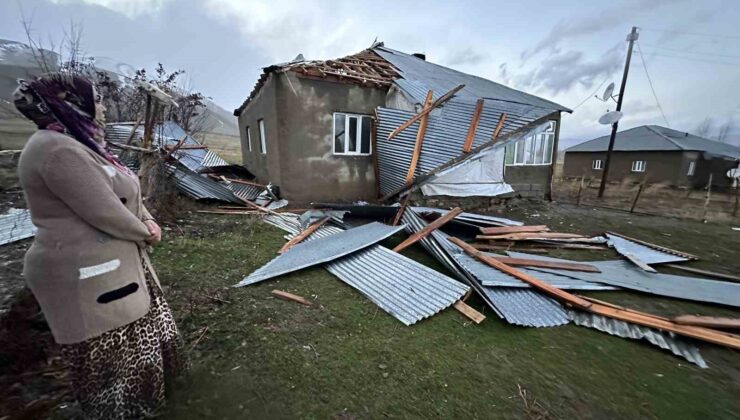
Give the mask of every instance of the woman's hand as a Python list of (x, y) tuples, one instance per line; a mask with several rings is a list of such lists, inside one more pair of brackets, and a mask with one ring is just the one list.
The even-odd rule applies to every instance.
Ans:
[(147, 220), (143, 222), (147, 227), (151, 236), (145, 240), (147, 244), (151, 245), (155, 245), (161, 241), (161, 230), (157, 223), (153, 220)]

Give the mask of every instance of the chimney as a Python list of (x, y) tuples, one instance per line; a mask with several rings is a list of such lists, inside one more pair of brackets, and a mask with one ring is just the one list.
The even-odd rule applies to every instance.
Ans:
[(424, 53), (413, 53), (412, 55), (415, 57), (420, 59), (426, 61), (426, 54)]

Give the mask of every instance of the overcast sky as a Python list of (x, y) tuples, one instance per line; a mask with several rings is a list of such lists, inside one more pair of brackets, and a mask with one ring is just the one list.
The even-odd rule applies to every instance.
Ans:
[(574, 108), (574, 114), (563, 119), (562, 138), (568, 144), (609, 133), (609, 127), (597, 124), (598, 116), (616, 106), (592, 98), (610, 82), (619, 83), (626, 53), (625, 37), (633, 25), (641, 28), (639, 43), (653, 86), (666, 118), (661, 115), (637, 50), (633, 56), (620, 130), (643, 124), (668, 125), (675, 129), (692, 131), (709, 116), (716, 127), (734, 120), (733, 141), (740, 144), (740, 3), (732, 0), (674, 1), (598, 0), (421, 2), (381, 1), (353, 2), (263, 0), (2, 0), (0, 7), (0, 38), (25, 41), (20, 11), (31, 17), (37, 36), (59, 38), (71, 21), (83, 26), (83, 46), (87, 54), (150, 69), (157, 62), (187, 71), (195, 87), (230, 111), (246, 98), (264, 66), (293, 59), (300, 52), (308, 59), (336, 58), (368, 48), (376, 37), (395, 50), (426, 53), (428, 60), (520, 89)]

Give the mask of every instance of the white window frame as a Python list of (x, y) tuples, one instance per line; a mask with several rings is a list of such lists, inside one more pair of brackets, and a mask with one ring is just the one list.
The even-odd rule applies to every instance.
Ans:
[(261, 154), (266, 155), (267, 153), (266, 144), (264, 119), (258, 119), (258, 128), (260, 140), (260, 150)]
[[(332, 139), (331, 146), (332, 154), (336, 156), (369, 156), (373, 154), (372, 141), (372, 126), (369, 132), (370, 138), (368, 138), (369, 146), (369, 152), (365, 153), (361, 152), (362, 148), (362, 126), (364, 118), (373, 118), (369, 115), (348, 113), (344, 112), (334, 112), (332, 119)], [(349, 132), (350, 120), (351, 116), (357, 119), (356, 134), (357, 144), (356, 151), (349, 151), (349, 142), (347, 137), (345, 134), (344, 148), (344, 152), (338, 152), (335, 150), (336, 134), (336, 119), (338, 115), (343, 115), (345, 118), (345, 133)]]
[(642, 160), (637, 160), (632, 162), (631, 172), (645, 172), (646, 166), (646, 161)]
[(602, 170), (603, 168), (603, 162), (601, 159), (597, 159), (592, 161), (592, 169), (597, 170)]
[(696, 162), (697, 161), (693, 160), (689, 162), (688, 173), (687, 171), (687, 176), (694, 176), (695, 174)]
[(245, 129), (248, 142), (248, 151), (251, 152), (252, 152), (251, 135), (251, 130), (249, 125), (247, 125)]
[[(550, 120), (548, 129), (538, 134), (530, 136), (524, 139), (521, 139), (505, 147), (509, 148), (513, 148), (513, 163), (505, 163), (505, 166), (547, 166), (552, 165), (553, 149), (555, 146), (555, 135), (557, 122), (554, 120)], [(549, 154), (543, 145), (542, 155), (539, 162), (537, 162), (537, 145), (544, 143), (545, 145), (549, 142), (551, 146)], [(517, 157), (520, 147), (523, 147), (522, 161), (517, 163)], [(533, 163), (527, 163), (528, 149), (532, 155)], [(549, 156), (549, 162), (544, 158)]]

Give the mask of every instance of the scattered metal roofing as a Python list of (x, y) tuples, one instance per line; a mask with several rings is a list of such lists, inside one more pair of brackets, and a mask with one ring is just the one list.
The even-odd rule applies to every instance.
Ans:
[(471, 75), (427, 61), (416, 56), (391, 49), (378, 44), (373, 50), (399, 70), (403, 81), (418, 86), (417, 91), (423, 91), (423, 93), (414, 95), (422, 104), (428, 89), (440, 93), (440, 95), (463, 83), (466, 87), (458, 94), (461, 98), (474, 101), (480, 98), (486, 98), (495, 99), (512, 103), (529, 105), (552, 110), (566, 111), (570, 112), (570, 109), (556, 103), (541, 98), (477, 76)]
[[(458, 220), (475, 224), (490, 226), (522, 226), (523, 222), (496, 216), (478, 214), (474, 213), (462, 212), (454, 218)], [(443, 216), (449, 212), (449, 210), (437, 208), (413, 206), (412, 209), (418, 213), (436, 213)]]
[(30, 213), (27, 209), (19, 209), (11, 208), (6, 214), (0, 215), (0, 245), (3, 245), (34, 236), (36, 234), (37, 228), (32, 224)]
[(166, 170), (168, 175), (174, 180), (177, 187), (185, 194), (195, 199), (211, 199), (240, 204), (244, 203), (225, 186), (217, 182), (197, 173), (171, 165), (167, 165)]
[[(712, 157), (725, 157), (736, 160), (740, 158), (740, 147), (667, 128), (655, 125), (645, 125), (618, 132), (615, 140), (614, 151), (702, 151)], [(608, 150), (609, 136), (603, 136), (568, 148), (565, 152), (600, 152)]]
[(209, 150), (207, 150), (205, 155), (201, 163), (202, 167), (211, 167), (226, 166), (231, 165), (217, 154)]
[(240, 198), (251, 201), (255, 200), (264, 190), (264, 188), (254, 185), (244, 184), (233, 182), (224, 185), (229, 189), (233, 194)]
[[(454, 273), (457, 278), (473, 287), (494, 312), (500, 317), (512, 324), (530, 327), (551, 327), (566, 324), (570, 321), (564, 308), (557, 302), (532, 290), (522, 288), (492, 287), (483, 286), (471, 271), (460, 265), (451, 256), (462, 251), (448, 240), (447, 235), (436, 229), (428, 236), (420, 240), (421, 244), (441, 263)], [(413, 233), (422, 229), (426, 224), (422, 218), (411, 209), (407, 209), (401, 219), (406, 223), (408, 232)]]
[[(344, 282), (353, 287), (385, 311), (406, 325), (410, 325), (441, 311), (460, 299), (469, 289), (467, 286), (393, 251), (379, 245), (371, 246), (345, 257), (326, 264), (325, 268)], [(299, 231), (298, 217), (294, 214), (284, 213), (277, 215), (265, 216), (264, 221), (293, 234)], [(309, 241), (341, 232), (337, 227), (325, 225), (305, 240)]]
[[(613, 261), (589, 261), (588, 263), (598, 268), (601, 273), (591, 273), (541, 268), (530, 268), (534, 271), (549, 273), (591, 282), (599, 282), (619, 287), (663, 296), (703, 302), (721, 304), (731, 306), (740, 307), (740, 283), (731, 282), (650, 272), (643, 270), (624, 260), (615, 260)], [(516, 252), (507, 252), (514, 257), (535, 259), (547, 261), (568, 262), (573, 261)]]
[(622, 255), (632, 254), (641, 261), (647, 264), (654, 264), (676, 262), (690, 260), (684, 255), (679, 255), (674, 252), (670, 252), (646, 246), (617, 235), (606, 233), (605, 235), (608, 239), (608, 245), (613, 248)]
[(318, 239), (300, 243), (294, 246), (287, 252), (280, 255), (242, 280), (235, 287), (245, 286), (315, 265), (335, 260), (381, 241), (403, 229), (405, 226), (390, 226), (376, 222)]
[[(440, 108), (436, 116), (434, 112), (430, 114), (423, 144), (415, 172), (415, 178), (432, 171), (450, 165), (462, 156), (469, 157), (477, 153), (463, 154), (463, 149), (469, 125), (476, 106), (474, 102), (450, 101)], [(378, 124), (376, 138), (376, 151), (381, 194), (388, 195), (403, 187), (412, 156), (420, 123), (416, 122), (389, 141), (388, 135), (406, 121), (414, 116), (414, 112), (380, 107), (377, 110)], [(549, 115), (555, 116), (551, 110), (530, 106), (492, 101), (485, 101), (489, 106), (484, 106), (475, 135), (473, 143), (474, 150), (490, 143), (501, 114), (506, 111), (507, 116), (502, 130), (499, 135), (500, 141), (492, 147), (502, 147), (545, 128), (539, 124), (532, 126), (535, 121), (539, 121)]]
[[(451, 255), (458, 264), (470, 272), (485, 286), (491, 286), (521, 288), (531, 288), (530, 285), (499, 270), (494, 269), (480, 262), (474, 258), (464, 253), (456, 253)], [(524, 267), (516, 267), (516, 269), (525, 273), (533, 276), (542, 281), (560, 289), (571, 290), (615, 290), (619, 288), (612, 286), (601, 283), (592, 282), (570, 277), (566, 277), (550, 273), (537, 271)], [(491, 253), (485, 253), (492, 256), (497, 256)]]
[(649, 328), (602, 316), (585, 312), (577, 311), (569, 311), (569, 315), (572, 321), (577, 325), (595, 329), (613, 335), (624, 338), (629, 338), (638, 340), (643, 339), (659, 348), (667, 350), (677, 356), (682, 357), (690, 362), (695, 364), (702, 368), (708, 367), (699, 350), (696, 346), (671, 333)]

